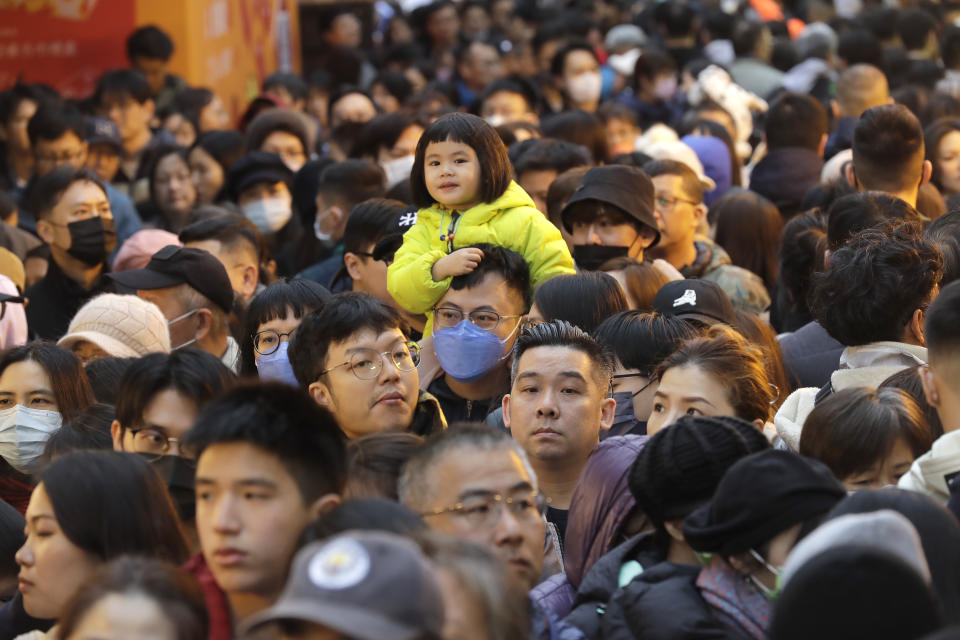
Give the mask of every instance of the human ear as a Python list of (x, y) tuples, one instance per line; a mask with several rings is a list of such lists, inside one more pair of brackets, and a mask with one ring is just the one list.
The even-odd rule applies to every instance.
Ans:
[(929, 182), (932, 176), (932, 162), (928, 160), (924, 160), (920, 184), (921, 186)]
[(210, 335), (213, 323), (212, 313), (209, 309), (203, 308), (199, 308), (196, 315), (198, 321), (198, 325), (195, 331), (194, 337), (198, 342)]
[(310, 515), (310, 519), (314, 520), (339, 505), (342, 500), (340, 495), (332, 493), (321, 496), (309, 506), (308, 511)]
[(361, 262), (361, 258), (355, 254), (350, 252), (345, 252), (343, 257), (344, 261), (344, 265), (348, 274), (355, 282), (361, 278), (360, 266)]
[(257, 265), (249, 264), (243, 268), (242, 285), (242, 291), (240, 292), (244, 299), (249, 299), (255, 292), (258, 284), (259, 272), (256, 266)]
[(510, 430), (511, 426), (510, 411), (510, 394), (505, 394), (502, 399), (502, 416), (506, 429)]
[(939, 408), (941, 401), (935, 374), (929, 365), (924, 365), (919, 368), (919, 372), (922, 386), (926, 400), (929, 404), (935, 408)]
[(856, 175), (855, 168), (852, 162), (845, 164), (844, 169), (844, 174), (847, 181), (849, 185), (855, 189), (859, 190), (859, 186), (858, 181)]
[(682, 531), (682, 520), (671, 520), (664, 523), (665, 528), (670, 536), (675, 540), (679, 542), (684, 542), (685, 540)]
[(308, 393), (318, 405), (330, 408), (334, 408), (331, 395), (329, 390), (325, 384), (316, 380), (308, 386)]
[(921, 309), (916, 309), (912, 315), (908, 325), (908, 330), (915, 341), (921, 346), (926, 346), (924, 326), (925, 324), (925, 312)]
[(55, 233), (53, 225), (48, 220), (39, 219), (36, 225), (37, 233), (46, 245), (53, 245), (55, 238)]
[(616, 402), (613, 398), (605, 398), (601, 406), (601, 411), (600, 430), (608, 430), (612, 427), (615, 416)]
[(113, 443), (113, 451), (124, 451), (123, 442), (123, 429), (119, 421), (113, 420), (110, 427), (110, 433)]

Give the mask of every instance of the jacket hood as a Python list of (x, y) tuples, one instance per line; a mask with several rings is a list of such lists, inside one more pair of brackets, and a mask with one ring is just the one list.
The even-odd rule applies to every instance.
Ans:
[[(535, 202), (518, 183), (512, 180), (504, 193), (494, 201), (489, 203), (483, 202), (467, 210), (472, 224), (477, 225), (487, 223), (503, 210), (518, 207), (528, 207), (535, 208)], [(444, 206), (435, 203), (433, 206), (421, 211), (420, 215), (435, 216), (438, 220), (442, 218), (450, 219), (452, 210)]]
[(628, 470), (647, 441), (647, 436), (620, 436), (608, 438), (600, 443), (590, 456), (572, 496), (565, 539), (566, 543), (565, 565), (567, 577), (574, 589), (578, 589), (584, 576), (593, 564), (610, 550), (623, 522), (636, 503), (627, 485)]

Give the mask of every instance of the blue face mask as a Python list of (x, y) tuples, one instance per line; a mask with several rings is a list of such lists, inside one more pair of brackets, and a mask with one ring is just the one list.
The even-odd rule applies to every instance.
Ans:
[(288, 356), (288, 352), (289, 342), (282, 341), (276, 351), (268, 355), (258, 355), (255, 361), (259, 376), (262, 381), (273, 381), (285, 383), (294, 386), (299, 386), (293, 371)]
[(457, 326), (436, 330), (433, 335), (433, 345), (438, 360), (445, 373), (455, 380), (462, 383), (471, 383), (484, 377), (503, 359), (505, 345), (513, 334), (502, 340), (493, 333), (478, 327), (465, 317)]

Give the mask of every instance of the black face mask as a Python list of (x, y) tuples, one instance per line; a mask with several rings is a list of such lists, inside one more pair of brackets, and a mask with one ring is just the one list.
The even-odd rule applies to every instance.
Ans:
[(70, 234), (71, 243), (67, 253), (78, 260), (90, 266), (94, 266), (103, 263), (109, 253), (115, 248), (117, 240), (114, 224), (112, 218), (92, 217), (84, 220), (68, 223), (67, 228)]
[(185, 522), (192, 521), (195, 517), (195, 501), (194, 480), (196, 469), (196, 461), (179, 456), (167, 455), (156, 458), (142, 454), (141, 455), (149, 460), (153, 467), (165, 483), (181, 518)]
[(572, 255), (578, 267), (582, 269), (594, 271), (599, 269), (602, 264), (611, 259), (620, 257), (624, 257), (628, 256), (629, 246), (585, 245), (574, 245), (573, 251)]

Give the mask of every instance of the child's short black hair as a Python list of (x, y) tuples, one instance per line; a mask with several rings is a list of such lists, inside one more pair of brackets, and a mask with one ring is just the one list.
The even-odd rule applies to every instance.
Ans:
[(161, 29), (153, 25), (149, 25), (136, 29), (126, 40), (126, 51), (128, 59), (132, 62), (135, 58), (158, 59), (167, 62), (174, 52), (174, 44), (168, 35)]
[(196, 450), (198, 458), (206, 448), (217, 444), (243, 442), (261, 449), (277, 457), (295, 481), (306, 504), (310, 504), (325, 494), (342, 494), (347, 479), (347, 457), (345, 441), (334, 416), (299, 390), (280, 383), (244, 384), (224, 394), (209, 404), (200, 414), (195, 425), (185, 437), (185, 443)]
[(512, 171), (506, 147), (494, 128), (479, 117), (463, 113), (450, 113), (439, 118), (425, 130), (417, 145), (416, 156), (410, 179), (413, 202), (419, 207), (424, 208), (432, 206), (436, 201), (426, 187), (424, 167), (426, 151), (429, 144), (447, 141), (459, 142), (471, 147), (476, 153), (481, 173), (479, 200), (490, 204), (507, 190), (512, 178)]

